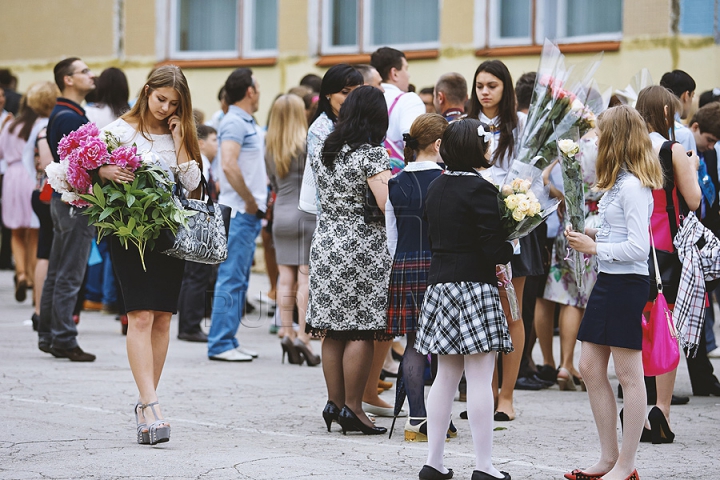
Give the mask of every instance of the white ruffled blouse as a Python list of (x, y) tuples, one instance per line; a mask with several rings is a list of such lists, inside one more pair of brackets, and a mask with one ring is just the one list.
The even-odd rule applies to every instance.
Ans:
[(175, 151), (174, 141), (171, 134), (147, 134), (149, 140), (123, 119), (119, 118), (102, 129), (102, 131), (108, 131), (118, 138), (122, 146), (129, 146), (136, 145), (138, 154), (153, 153), (160, 161), (161, 166), (172, 176), (176, 173), (180, 182), (185, 189), (189, 191), (195, 190), (201, 182), (201, 171), (195, 159), (181, 165), (177, 165), (177, 157)]

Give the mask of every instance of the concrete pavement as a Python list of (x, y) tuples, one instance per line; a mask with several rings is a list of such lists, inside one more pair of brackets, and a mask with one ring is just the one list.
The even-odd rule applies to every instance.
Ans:
[[(12, 272), (2, 271), (0, 279), (0, 479), (164, 478), (169, 479), (268, 479), (302, 478), (327, 479), (415, 479), (426, 458), (427, 444), (403, 442), (403, 420), (399, 420), (393, 438), (341, 434), (337, 425), (328, 433), (320, 416), (326, 397), (321, 367), (282, 365), (279, 340), (268, 332), (269, 318), (262, 312), (247, 319), (238, 336), (242, 344), (257, 350), (261, 356), (249, 365), (207, 361), (205, 345), (178, 341), (176, 318), (173, 322), (169, 354), (159, 390), (160, 401), (172, 428), (171, 442), (153, 447), (136, 444), (132, 408), (137, 394), (126, 358), (124, 339), (113, 316), (84, 312), (78, 329), (81, 348), (98, 355), (95, 363), (81, 364), (54, 358), (37, 350), (37, 337), (29, 325), (30, 301), (18, 305), (13, 298)], [(557, 387), (537, 392), (516, 391), (516, 421), (496, 424), (494, 458), (496, 466), (511, 473), (513, 479), (561, 479), (562, 473), (594, 463), (600, 450), (586, 392), (560, 392)], [(640, 444), (638, 470), (642, 479), (720, 478), (720, 397), (692, 397), (690, 404), (673, 408), (672, 427), (677, 437), (673, 445)], [(456, 401), (452, 412), (460, 435), (446, 444), (446, 465), (455, 470), (455, 478), (469, 479), (475, 463), (468, 423), (456, 417), (466, 406)], [(685, 363), (681, 361), (676, 393), (691, 394)], [(252, 275), (250, 299), (268, 287), (265, 276)], [(377, 424), (390, 427), (390, 419), (378, 418)], [(393, 389), (382, 396), (392, 404)], [(321, 343), (312, 343), (317, 353)]]

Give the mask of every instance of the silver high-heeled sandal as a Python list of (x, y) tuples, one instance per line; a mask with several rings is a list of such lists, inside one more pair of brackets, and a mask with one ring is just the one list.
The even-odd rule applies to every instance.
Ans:
[(171, 429), (166, 420), (162, 419), (158, 419), (158, 416), (153, 406), (160, 404), (156, 401), (151, 403), (140, 406), (143, 410), (149, 407), (151, 410), (155, 419), (153, 423), (148, 426), (149, 444), (154, 445), (160, 443), (169, 442)]
[(140, 423), (138, 413), (138, 407), (142, 409), (143, 405), (139, 402), (135, 404), (134, 413), (136, 421), (137, 431), (137, 444), (150, 444), (150, 439), (148, 427), (146, 422)]

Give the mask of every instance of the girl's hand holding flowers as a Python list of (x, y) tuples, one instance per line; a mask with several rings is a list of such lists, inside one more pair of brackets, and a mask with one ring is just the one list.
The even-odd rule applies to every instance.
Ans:
[(583, 233), (574, 232), (569, 224), (566, 228), (564, 233), (570, 247), (576, 251), (581, 253), (595, 255), (597, 254), (597, 244), (591, 237)]
[(133, 181), (135, 177), (133, 172), (123, 167), (116, 165), (104, 165), (99, 169), (98, 174), (103, 180), (116, 182), (117, 183), (129, 183)]

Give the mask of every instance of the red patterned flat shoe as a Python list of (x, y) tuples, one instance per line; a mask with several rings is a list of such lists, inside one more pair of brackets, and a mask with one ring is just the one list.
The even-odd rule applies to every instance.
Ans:
[(564, 477), (569, 480), (599, 480), (608, 472), (602, 473), (590, 473), (584, 472), (580, 469), (576, 469), (569, 473), (564, 474)]

